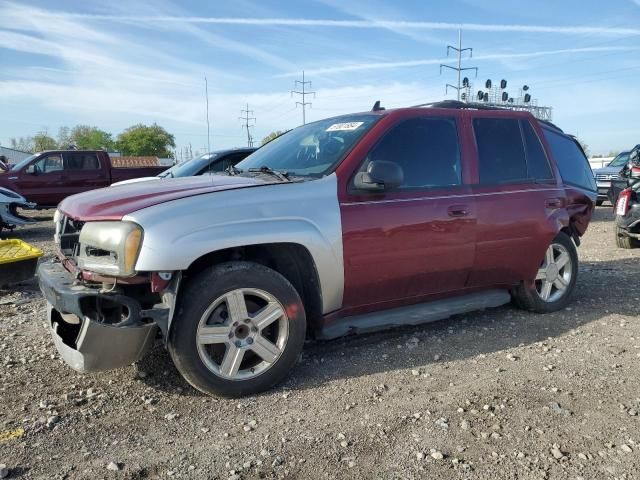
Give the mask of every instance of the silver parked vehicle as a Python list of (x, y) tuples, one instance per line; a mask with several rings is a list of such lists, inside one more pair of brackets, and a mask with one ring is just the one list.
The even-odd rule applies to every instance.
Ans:
[(596, 179), (598, 193), (597, 204), (598, 206), (602, 205), (605, 200), (609, 200), (613, 205), (615, 202), (615, 198), (612, 193), (611, 186), (612, 181), (617, 177), (619, 173), (628, 161), (630, 152), (627, 151), (619, 153), (607, 166), (601, 168), (593, 169), (593, 172)]

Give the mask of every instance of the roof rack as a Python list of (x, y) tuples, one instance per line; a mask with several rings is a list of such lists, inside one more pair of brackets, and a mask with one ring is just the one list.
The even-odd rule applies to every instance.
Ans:
[[(411, 108), (425, 107), (451, 109), (467, 109), (482, 110), (505, 111), (514, 110), (508, 107), (504, 107), (485, 105), (483, 103), (469, 102), (464, 102), (456, 100), (445, 100), (441, 101), (422, 104), (412, 106)], [(564, 133), (559, 127), (550, 121), (536, 118), (541, 123)]]
[(506, 108), (492, 106), (488, 106), (481, 103), (474, 103), (464, 102), (456, 100), (446, 100), (416, 105), (410, 108), (425, 107), (438, 108), (461, 109), (467, 109), (490, 110), (509, 110)]

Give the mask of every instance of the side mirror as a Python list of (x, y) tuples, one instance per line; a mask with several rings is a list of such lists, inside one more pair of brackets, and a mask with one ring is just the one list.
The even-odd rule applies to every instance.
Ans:
[(30, 164), (25, 170), (25, 172), (26, 174), (35, 175), (37, 174), (37, 172), (35, 164)]
[(362, 190), (379, 191), (391, 190), (400, 186), (404, 181), (404, 176), (402, 168), (394, 162), (378, 160), (370, 162), (366, 172), (359, 172), (354, 179), (355, 187)]

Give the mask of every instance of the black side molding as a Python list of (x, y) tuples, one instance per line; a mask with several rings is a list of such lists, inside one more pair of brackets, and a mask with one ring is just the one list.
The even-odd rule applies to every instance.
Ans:
[(342, 318), (321, 329), (317, 333), (316, 338), (323, 340), (334, 339), (345, 335), (378, 331), (404, 325), (417, 325), (445, 319), (453, 315), (461, 314), (483, 309), (497, 307), (510, 302), (511, 296), (507, 290), (489, 290), (425, 303), (391, 309), (373, 313)]

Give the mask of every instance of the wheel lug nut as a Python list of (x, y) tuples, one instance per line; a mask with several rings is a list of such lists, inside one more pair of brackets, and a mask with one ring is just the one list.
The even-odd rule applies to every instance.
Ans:
[(256, 332), (258, 331), (256, 327), (254, 326), (255, 327), (251, 327), (251, 331), (255, 333)]
[(236, 340), (235, 342), (235, 346), (239, 348), (240, 347), (242, 346), (242, 342), (240, 340)]
[(249, 324), (250, 323), (250, 319), (245, 319), (244, 322), (245, 324)]
[(249, 338), (251, 337), (247, 338), (247, 344), (252, 344), (253, 342), (253, 338)]
[(233, 338), (234, 334), (233, 336), (233, 332), (230, 332), (228, 335), (229, 338)]
[(238, 322), (234, 322), (233, 325), (234, 327), (238, 325)]

